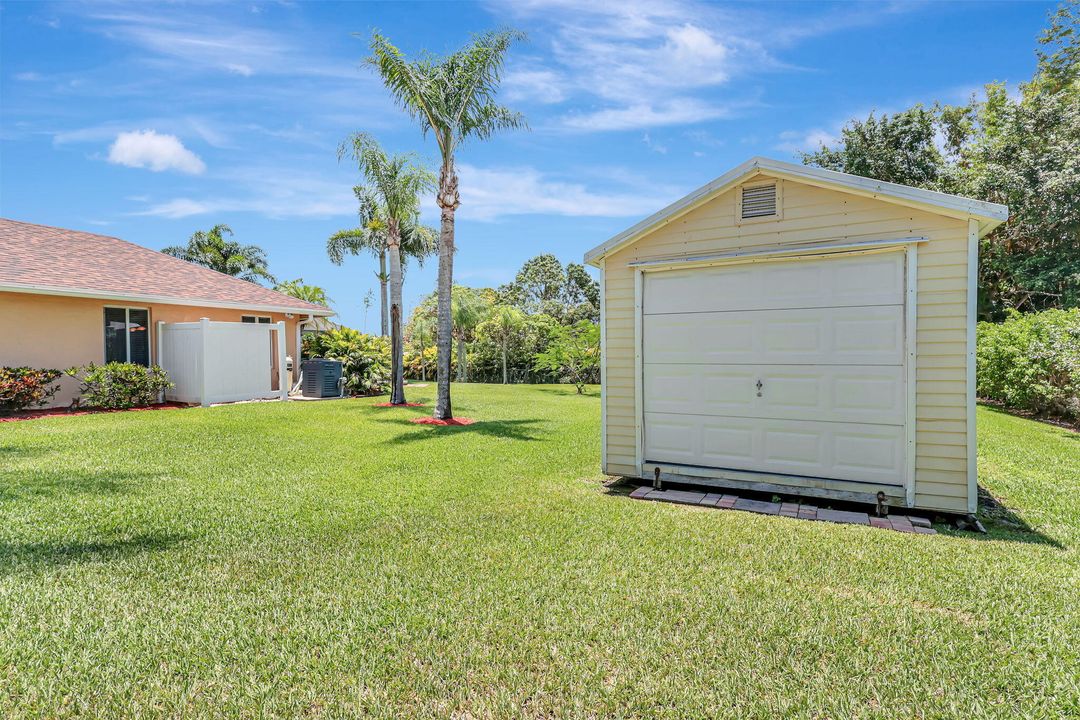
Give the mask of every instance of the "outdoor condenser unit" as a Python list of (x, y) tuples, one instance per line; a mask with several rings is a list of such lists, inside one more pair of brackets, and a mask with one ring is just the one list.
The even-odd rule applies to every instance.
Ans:
[(302, 386), (302, 396), (307, 397), (325, 398), (330, 397), (337, 397), (341, 395), (340, 382), (342, 375), (342, 362), (337, 360), (315, 358), (302, 361), (301, 370), (303, 375)]

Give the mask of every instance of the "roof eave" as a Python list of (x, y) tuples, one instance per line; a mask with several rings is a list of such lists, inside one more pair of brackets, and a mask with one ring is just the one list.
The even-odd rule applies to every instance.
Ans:
[(87, 288), (69, 288), (35, 284), (1, 283), (0, 292), (11, 292), (85, 298), (124, 302), (136, 302), (243, 310), (314, 315), (322, 317), (329, 317), (336, 314), (333, 310), (326, 308), (314, 308), (310, 306), (298, 306), (283, 304), (249, 303), (193, 298), (183, 298), (135, 293), (115, 293)]

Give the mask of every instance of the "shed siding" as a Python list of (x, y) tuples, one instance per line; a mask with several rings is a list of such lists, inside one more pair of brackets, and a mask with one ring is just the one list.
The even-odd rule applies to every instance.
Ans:
[(954, 512), (967, 512), (967, 325), (968, 221), (957, 219), (787, 180), (779, 180), (782, 184), (782, 219), (738, 225), (735, 221), (737, 187), (605, 258), (605, 346), (606, 354), (605, 433), (606, 473), (638, 475), (635, 454), (634, 311), (634, 269), (627, 264), (641, 260), (703, 254), (781, 243), (802, 244), (820, 241), (884, 239), (923, 236), (930, 241), (919, 246), (916, 351), (916, 506)]

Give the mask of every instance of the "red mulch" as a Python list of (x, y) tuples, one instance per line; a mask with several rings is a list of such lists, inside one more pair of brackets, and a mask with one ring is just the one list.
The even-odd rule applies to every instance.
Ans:
[(167, 402), (162, 404), (126, 409), (104, 409), (86, 408), (75, 410), (67, 408), (51, 408), (35, 410), (27, 410), (11, 415), (0, 415), (0, 422), (11, 422), (50, 417), (73, 416), (108, 413), (173, 409), (190, 407), (190, 405), (176, 402)]
[(411, 422), (428, 425), (445, 426), (460, 426), (471, 425), (477, 421), (473, 419), (464, 417), (458, 417), (447, 420), (437, 419), (432, 417), (424, 416), (422, 417), (412, 418)]
[(423, 407), (426, 405), (423, 403), (413, 403), (409, 402), (402, 404), (397, 404), (397, 405), (387, 402), (378, 403), (373, 406), (378, 407)]

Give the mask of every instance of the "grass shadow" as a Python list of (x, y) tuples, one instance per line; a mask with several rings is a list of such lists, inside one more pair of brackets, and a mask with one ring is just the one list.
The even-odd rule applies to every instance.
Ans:
[(1004, 504), (984, 487), (980, 483), (978, 491), (979, 516), (988, 530), (987, 536), (979, 534), (972, 536), (977, 539), (1004, 540), (1049, 545), (1059, 549), (1064, 549), (1065, 545), (1056, 539), (1046, 535), (1035, 529), (1026, 521), (1020, 513)]
[(408, 444), (450, 435), (469, 434), (525, 441), (536, 441), (542, 438), (527, 431), (539, 421), (534, 419), (478, 421), (469, 425), (446, 426), (426, 425), (411, 422), (404, 419), (390, 420), (394, 424), (408, 427), (412, 430), (385, 441), (389, 444)]
[(19, 570), (55, 567), (74, 563), (93, 562), (109, 562), (126, 559), (143, 553), (164, 551), (186, 540), (185, 536), (163, 533), (149, 533), (127, 539), (104, 541), (92, 541), (0, 543), (0, 573), (8, 573)]
[(535, 392), (549, 393), (564, 396), (571, 396), (591, 398), (599, 400), (601, 396), (599, 388), (594, 391), (588, 390), (584, 393), (577, 393), (573, 385), (568, 385), (564, 387), (532, 387), (531, 390)]
[(156, 480), (161, 476), (157, 473), (141, 472), (119, 472), (113, 471), (95, 472), (51, 470), (26, 475), (0, 485), (0, 501), (31, 497), (48, 497), (70, 495), (113, 495), (132, 491), (132, 483)]

